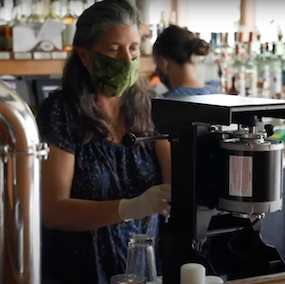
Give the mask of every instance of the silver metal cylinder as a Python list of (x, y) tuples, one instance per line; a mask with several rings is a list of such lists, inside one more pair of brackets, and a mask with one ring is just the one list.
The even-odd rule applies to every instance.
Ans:
[(47, 144), (40, 142), (37, 124), (31, 111), (24, 101), (18, 96), (16, 92), (7, 87), (4, 83), (0, 81), (0, 284), (41, 284), (40, 269), (41, 264), (40, 255), (40, 169), (41, 159), (47, 157), (49, 151)]

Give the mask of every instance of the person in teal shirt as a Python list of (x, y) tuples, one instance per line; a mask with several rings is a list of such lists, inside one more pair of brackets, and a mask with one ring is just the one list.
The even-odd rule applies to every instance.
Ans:
[(195, 63), (198, 56), (204, 56), (208, 54), (210, 50), (210, 45), (203, 40), (194, 36), (192, 32), (177, 26), (170, 26), (161, 33), (154, 44), (153, 49), (153, 56), (157, 67), (156, 71), (159, 76), (161, 81), (169, 90), (164, 96), (169, 98), (185, 96), (216, 94), (222, 93), (217, 88), (203, 83), (199, 81), (195, 74)]

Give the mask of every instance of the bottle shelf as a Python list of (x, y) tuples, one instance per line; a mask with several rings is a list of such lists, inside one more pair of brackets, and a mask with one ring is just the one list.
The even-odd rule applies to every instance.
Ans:
[[(0, 76), (5, 75), (19, 76), (36, 75), (61, 75), (66, 61), (65, 59), (16, 59), (13, 57), (9, 57), (14, 59), (4, 59), (0, 59)], [(140, 65), (140, 73), (144, 75), (149, 76), (154, 72), (155, 66), (152, 57), (142, 57)]]

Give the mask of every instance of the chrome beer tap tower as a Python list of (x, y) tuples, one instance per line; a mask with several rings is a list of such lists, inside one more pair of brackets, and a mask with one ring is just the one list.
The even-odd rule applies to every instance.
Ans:
[(47, 157), (49, 150), (47, 144), (41, 143), (36, 122), (33, 114), (25, 102), (18, 96), (16, 92), (8, 87), (0, 80), (0, 284), (41, 284), (40, 269), (41, 265), (40, 254), (40, 176), (41, 160)]

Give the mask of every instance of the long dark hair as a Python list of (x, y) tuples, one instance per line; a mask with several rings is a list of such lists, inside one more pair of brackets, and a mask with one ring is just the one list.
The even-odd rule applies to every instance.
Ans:
[[(105, 0), (95, 4), (83, 12), (83, 14), (78, 19), (76, 32), (73, 45), (75, 50), (71, 54), (64, 69), (62, 83), (62, 93), (80, 124), (80, 130), (83, 135), (83, 142), (89, 142), (94, 136), (97, 139), (104, 139), (111, 135), (111, 127), (109, 118), (104, 114), (96, 104), (96, 94), (94, 85), (91, 80), (88, 70), (82, 63), (76, 51), (76, 48), (83, 47), (89, 49), (100, 39), (102, 35), (109, 27), (122, 25), (126, 26), (137, 25), (140, 29), (140, 20), (138, 11), (126, 0)], [(153, 95), (149, 88), (145, 78), (139, 78), (135, 85), (126, 90), (121, 99), (121, 113), (123, 117), (126, 131), (130, 131), (138, 135), (151, 135), (154, 131), (154, 127), (151, 118), (151, 99)]]

